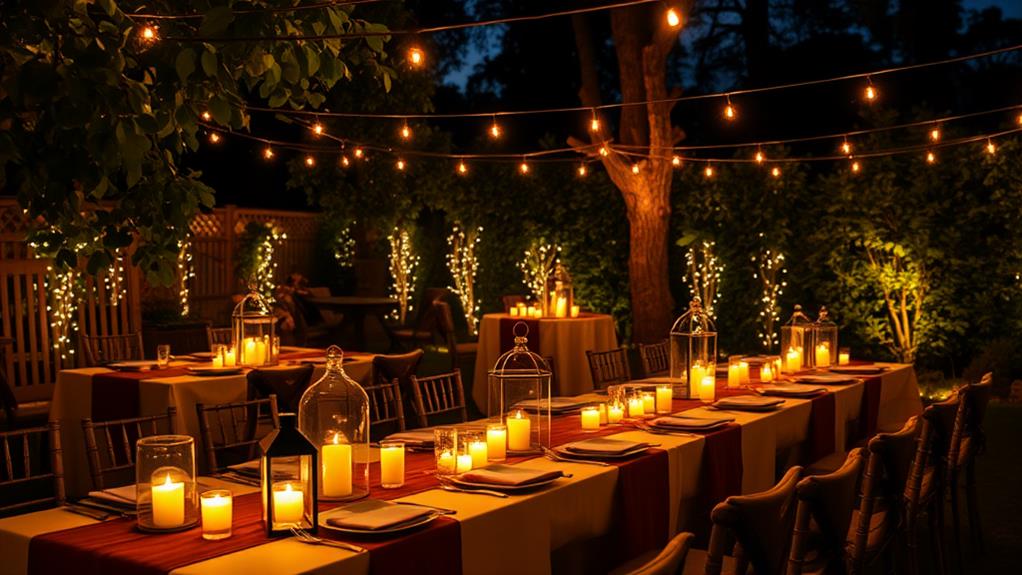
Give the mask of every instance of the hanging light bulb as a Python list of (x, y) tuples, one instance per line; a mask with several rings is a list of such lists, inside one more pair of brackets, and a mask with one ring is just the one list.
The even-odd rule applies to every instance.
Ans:
[(151, 25), (145, 25), (140, 28), (138, 33), (140, 39), (143, 44), (150, 45), (155, 44), (159, 39), (158, 27)]
[(342, 167), (346, 168), (350, 166), (350, 162), (349, 158), (345, 155), (342, 154), (340, 159), (340, 163)]
[(599, 149), (599, 153), (600, 155), (605, 157), (609, 155), (609, 150), (606, 145), (602, 145)]
[(307, 155), (305, 159), (305, 163), (307, 167), (314, 167), (316, 162), (314, 157), (311, 155)]
[(467, 174), (468, 170), (467, 166), (464, 161), (459, 161), (459, 163), (457, 167), (457, 172), (462, 175), (463, 175)]
[(674, 155), (671, 160), (673, 167), (677, 168), (681, 167), (682, 161), (680, 157), (676, 155)]
[(201, 117), (204, 121), (211, 121), (212, 117), (209, 111), (206, 111), (202, 112)]
[(1021, 113), (1017, 116), (1016, 120), (1016, 123), (1021, 126), (1022, 126), (1022, 113)]
[(990, 155), (992, 155), (996, 153), (996, 148), (994, 144), (991, 139), (988, 139), (988, 141), (986, 145), (986, 152)]
[(723, 115), (726, 120), (731, 121), (735, 120), (737, 115), (737, 111), (731, 102), (729, 94), (728, 96), (726, 105), (724, 109)]
[(410, 128), (406, 122), (400, 130), (400, 134), (403, 139), (407, 140), (412, 137), (412, 132)]
[(211, 132), (209, 136), (209, 142), (213, 144), (215, 144), (220, 143), (221, 139), (220, 135), (216, 132)]
[(843, 154), (847, 155), (851, 154), (852, 150), (852, 147), (850, 143), (849, 143), (846, 138), (842, 143), (840, 148)]
[(502, 130), (496, 120), (496, 117), (494, 116), (491, 126), (489, 129), (490, 138), (494, 139), (499, 139), (502, 134)]
[(939, 128), (935, 127), (929, 131), (929, 135), (930, 139), (935, 142), (939, 141), (941, 137), (941, 132)]
[(266, 147), (263, 151), (263, 155), (264, 159), (269, 160), (271, 160), (274, 156), (275, 154), (271, 147)]
[(519, 172), (523, 175), (525, 175), (529, 173), (530, 168), (528, 163), (526, 162), (524, 158), (523, 159), (519, 165)]
[(364, 155), (364, 150), (360, 147), (356, 147), (353, 152), (354, 157), (357, 159), (362, 159)]
[(587, 168), (585, 164), (581, 164), (577, 169), (577, 173), (579, 177), (585, 177), (587, 174)]
[(771, 175), (775, 178), (776, 178), (780, 177), (781, 173), (781, 172), (780, 168), (775, 166), (771, 170)]
[(412, 67), (418, 68), (422, 66), (425, 62), (425, 55), (422, 49), (416, 46), (409, 49), (408, 56), (408, 60)]
[(594, 132), (598, 132), (600, 128), (600, 121), (598, 117), (594, 108), (592, 112), (592, 117), (590, 123), (590, 131)]
[(861, 168), (860, 162), (856, 160), (852, 162), (851, 167), (851, 171), (856, 174), (860, 172)]
[(755, 160), (757, 164), (762, 164), (765, 160), (765, 155), (759, 150), (758, 149), (755, 155)]
[(321, 123), (317, 122), (316, 123), (312, 125), (311, 129), (314, 134), (318, 136), (323, 134), (324, 130), (324, 126)]
[(932, 164), (936, 163), (936, 157), (934, 152), (930, 151), (928, 151), (926, 155), (926, 159), (927, 163)]
[(676, 28), (680, 26), (682, 22), (681, 16), (675, 8), (672, 7), (667, 10), (665, 15), (668, 26), (672, 28)]
[(639, 174), (640, 172), (640, 167), (638, 163), (633, 163), (631, 167), (631, 170), (633, 174)]
[(865, 90), (865, 98), (868, 102), (872, 102), (876, 100), (878, 96), (878, 92), (875, 87), (872, 83), (871, 78), (867, 76), (867, 80), (868, 84)]
[(398, 159), (396, 163), (396, 169), (400, 171), (404, 171), (406, 167), (406, 162), (402, 159)]
[(706, 178), (710, 178), (714, 177), (715, 173), (715, 171), (712, 165), (707, 165), (704, 169), (704, 175)]

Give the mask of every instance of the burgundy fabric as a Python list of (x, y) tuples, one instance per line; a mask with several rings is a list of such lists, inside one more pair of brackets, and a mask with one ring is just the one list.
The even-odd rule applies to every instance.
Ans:
[(666, 544), (669, 532), (669, 460), (667, 451), (655, 448), (638, 457), (614, 463), (618, 468), (619, 474), (614, 495), (614, 516), (609, 540), (614, 542), (615, 562), (620, 563), (652, 549), (660, 549)]
[(828, 391), (811, 399), (811, 410), (808, 434), (807, 461), (817, 461), (836, 451), (836, 408), (835, 395)]
[(500, 318), (499, 330), (500, 338), (500, 352), (503, 353), (513, 348), (515, 339), (514, 328), (519, 322), (523, 322), (528, 327), (527, 340), (527, 348), (534, 353), (540, 354), (540, 320), (536, 318), (526, 318), (506, 316)]
[(858, 433), (856, 438), (860, 440), (872, 437), (877, 431), (878, 423), (882, 382), (882, 376), (871, 376), (869, 377), (864, 377), (864, 386), (860, 408), (859, 423)]
[(92, 377), (91, 393), (92, 403), (91, 416), (94, 421), (106, 421), (140, 416), (140, 405), (139, 384), (140, 380), (180, 376), (189, 373), (183, 368), (170, 368), (168, 369), (125, 372), (114, 371), (95, 374)]

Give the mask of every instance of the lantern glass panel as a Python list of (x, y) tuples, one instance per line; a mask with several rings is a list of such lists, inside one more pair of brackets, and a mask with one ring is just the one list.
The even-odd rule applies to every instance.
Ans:
[(813, 323), (803, 311), (801, 305), (796, 305), (791, 317), (781, 328), (781, 347), (782, 369), (783, 373), (792, 373), (812, 366), (807, 361), (813, 350)]
[(507, 444), (509, 454), (538, 453), (545, 447), (550, 447), (551, 402), (551, 371), (545, 360), (527, 348), (528, 326), (523, 322), (519, 322), (513, 327), (515, 336), (513, 348), (500, 356), (488, 375), (488, 415), (492, 421), (505, 424), (507, 428)]
[(187, 529), (197, 524), (199, 517), (194, 446), (194, 438), (183, 435), (160, 435), (141, 438), (136, 442), (136, 491), (137, 525), (142, 531), (177, 531)]
[(262, 506), (262, 517), (267, 535), (290, 535), (290, 528), (297, 527), (313, 532), (317, 530), (317, 499), (318, 479), (317, 468), (318, 450), (297, 427), (297, 416), (293, 413), (280, 413), (279, 417), (280, 427), (272, 431), (260, 442), (261, 452), (260, 466)]
[(813, 367), (825, 369), (838, 363), (838, 325), (831, 320), (825, 307), (821, 307), (817, 321), (813, 324), (814, 340)]
[(365, 390), (346, 374), (343, 365), (343, 352), (337, 345), (327, 349), (325, 373), (304, 392), (299, 404), (299, 428), (316, 448), (319, 454), (319, 498), (329, 501), (348, 501), (365, 497), (369, 494), (370, 429), (369, 401)]
[(688, 311), (676, 319), (670, 334), (670, 377), (677, 380), (675, 397), (698, 398), (698, 387), (704, 376), (715, 376), (716, 370), (715, 366), (717, 353), (716, 345), (717, 333), (713, 320), (702, 306), (701, 299), (697, 297), (692, 300)]
[(544, 315), (551, 317), (563, 318), (570, 317), (571, 311), (574, 304), (573, 295), (573, 287), (571, 277), (564, 266), (558, 262), (556, 266), (555, 271), (548, 280), (547, 292), (549, 298)]
[(236, 305), (232, 314), (232, 338), (235, 359), (238, 365), (254, 367), (276, 365), (279, 348), (275, 332), (276, 319), (273, 314), (271, 306), (264, 297), (255, 290), (250, 290), (248, 294)]

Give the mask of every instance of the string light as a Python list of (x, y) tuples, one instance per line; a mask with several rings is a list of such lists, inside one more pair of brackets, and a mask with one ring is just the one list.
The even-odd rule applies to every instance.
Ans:
[(203, 111), (201, 115), (202, 119), (207, 122), (209, 122), (212, 118), (211, 113), (208, 111)]
[(409, 140), (412, 136), (412, 132), (410, 128), (406, 122), (402, 127), (400, 131), (400, 136), (401, 134), (402, 139)]
[(757, 164), (762, 164), (765, 160), (765, 156), (762, 151), (757, 150), (756, 154), (755, 155), (755, 160)]
[(710, 178), (714, 177), (715, 173), (715, 171), (712, 165), (707, 165), (704, 169), (704, 175), (706, 178)]
[(732, 121), (736, 119), (737, 113), (736, 109), (733, 105), (730, 99), (730, 95), (726, 95), (727, 101), (723, 114), (724, 118), (729, 121)]
[(690, 292), (693, 297), (700, 297), (707, 313), (712, 318), (717, 318), (716, 305), (719, 300), (719, 286), (724, 266), (714, 253), (715, 242), (704, 240), (698, 245), (689, 248), (686, 253), (687, 272), (684, 278), (685, 283), (689, 286)]
[(389, 256), (389, 267), (392, 280), (391, 291), (398, 301), (400, 307), (395, 312), (399, 321), (404, 324), (408, 313), (413, 310), (411, 295), (414, 291), (416, 280), (415, 270), (419, 263), (419, 257), (415, 254), (411, 240), (411, 235), (407, 229), (396, 227), (388, 238), (391, 248)]
[(190, 293), (189, 280), (195, 277), (191, 247), (191, 243), (187, 238), (178, 242), (179, 252), (178, 250), (177, 267), (178, 271), (177, 275), (180, 281), (178, 298), (180, 306), (181, 317), (187, 317), (190, 313)]
[(468, 170), (468, 168), (464, 161), (460, 161), (457, 166), (457, 170), (459, 174), (463, 175), (467, 174)]
[(425, 60), (425, 55), (422, 49), (418, 47), (412, 47), (408, 53), (408, 60), (412, 67), (419, 68), (424, 64)]
[(851, 171), (856, 174), (860, 172), (861, 168), (860, 162), (856, 160), (852, 162), (851, 167)]
[(988, 139), (986, 146), (986, 152), (990, 155), (992, 155), (996, 153), (996, 148), (992, 140)]
[(140, 41), (143, 45), (150, 46), (159, 41), (159, 36), (158, 27), (153, 25), (145, 25), (140, 28), (138, 35)]
[(340, 163), (343, 168), (346, 168), (350, 166), (350, 161), (346, 154), (345, 156), (343, 153), (340, 159)]
[(679, 155), (674, 155), (671, 160), (673, 167), (678, 168), (680, 168), (682, 164), (682, 161)]
[(929, 136), (931, 141), (936, 142), (940, 140), (941, 136), (941, 132), (939, 128), (935, 127), (929, 131)]
[(353, 154), (356, 159), (362, 159), (364, 155), (364, 151), (361, 147), (357, 147), (353, 150)]
[(548, 281), (556, 269), (561, 251), (561, 247), (555, 244), (549, 244), (537, 239), (532, 241), (529, 247), (525, 250), (523, 259), (519, 263), (519, 267), (523, 274), (523, 282), (532, 294), (533, 298), (545, 307), (548, 300), (547, 291)]
[(633, 174), (639, 174), (640, 172), (640, 167), (638, 163), (633, 163), (631, 167), (631, 170)]
[(271, 147), (266, 147), (263, 151), (263, 155), (264, 159), (269, 160), (273, 159), (274, 155), (275, 155), (274, 152)]
[(311, 155), (307, 155), (305, 158), (305, 162), (306, 166), (310, 168), (315, 166), (316, 162), (314, 157)]
[(609, 154), (609, 150), (606, 145), (602, 145), (599, 149), (599, 154), (604, 157), (608, 156)]
[(846, 139), (842, 142), (841, 147), (841, 149), (842, 153), (846, 155), (850, 155), (852, 151), (852, 147), (850, 143)]
[(1016, 119), (1016, 123), (1021, 126), (1022, 126), (1022, 114), (1019, 114)]
[(356, 251), (356, 241), (351, 235), (351, 226), (341, 229), (334, 241), (334, 249), (333, 253), (335, 260), (339, 267), (344, 268), (353, 268)]
[(530, 168), (527, 162), (523, 159), (519, 165), (519, 172), (523, 175), (525, 175), (529, 173)]
[(221, 137), (220, 136), (217, 132), (211, 132), (209, 136), (209, 142), (212, 144), (217, 144), (221, 141)]
[(581, 164), (577, 169), (577, 173), (579, 177), (585, 177), (587, 174), (587, 168), (585, 164)]
[(936, 156), (934, 152), (930, 151), (928, 151), (926, 155), (926, 159), (927, 163), (932, 164), (936, 163)]
[(600, 121), (594, 108), (592, 112), (592, 117), (590, 123), (590, 132), (598, 132), (600, 129)]
[(406, 164), (404, 160), (399, 158), (396, 162), (396, 166), (397, 170), (402, 171), (406, 170)]
[(320, 123), (318, 122), (314, 124), (313, 123), (312, 129), (311, 127), (313, 133), (318, 136), (323, 134), (324, 130), (324, 126)]
[(669, 27), (676, 28), (680, 26), (682, 21), (680, 15), (675, 8), (671, 7), (666, 12), (666, 21)]
[(494, 116), (491, 126), (489, 130), (490, 137), (493, 139), (499, 139), (502, 134), (502, 130), (500, 126), (496, 120), (496, 116)]
[(784, 263), (785, 257), (782, 253), (774, 252), (769, 249), (764, 249), (759, 256), (753, 256), (752, 261), (757, 264), (757, 271), (753, 271), (753, 278), (761, 280), (762, 288), (760, 300), (759, 317), (761, 330), (758, 334), (760, 341), (766, 350), (770, 350), (779, 343), (778, 336), (774, 327), (780, 320), (780, 308), (778, 304), (778, 300), (787, 284), (783, 278), (787, 273)]
[(865, 98), (868, 102), (872, 102), (876, 100), (878, 96), (878, 92), (872, 82), (871, 78), (868, 76), (866, 77), (868, 85), (865, 89)]
[(450, 288), (452, 292), (458, 296), (465, 314), (468, 331), (474, 335), (478, 333), (478, 315), (480, 308), (475, 297), (475, 281), (479, 266), (479, 261), (475, 250), (481, 239), (482, 227), (467, 232), (456, 224), (447, 240), (450, 250), (447, 255), (447, 265), (454, 283)]
[(781, 173), (781, 172), (780, 168), (775, 166), (776, 167), (773, 167), (771, 171), (771, 175), (775, 178), (776, 178), (780, 177)]
[(277, 263), (274, 259), (275, 250), (283, 240), (287, 240), (287, 235), (268, 221), (260, 225), (265, 226), (260, 229), (260, 238), (255, 248), (255, 259), (257, 263), (256, 268), (251, 279), (257, 291), (271, 303), (275, 300), (274, 294), (276, 286), (275, 278), (277, 267)]

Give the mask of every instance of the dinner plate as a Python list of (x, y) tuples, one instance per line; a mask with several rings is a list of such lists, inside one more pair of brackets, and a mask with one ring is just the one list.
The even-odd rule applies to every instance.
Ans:
[(191, 375), (202, 376), (222, 376), (239, 374), (243, 372), (243, 368), (230, 366), (226, 367), (200, 367), (192, 366), (187, 368), (187, 369)]
[(712, 404), (712, 407), (722, 410), (735, 411), (764, 412), (777, 410), (786, 401), (782, 399), (758, 396), (735, 396), (719, 400)]
[(779, 386), (770, 386), (764, 387), (759, 390), (762, 395), (776, 397), (811, 398), (827, 392), (826, 387), (815, 387), (804, 384), (799, 385)]
[(194, 358), (200, 359), (211, 360), (214, 356), (213, 352), (196, 352), (188, 354), (188, 355)]
[(140, 371), (157, 369), (158, 365), (157, 362), (149, 360), (134, 360), (132, 361), (119, 361), (106, 364), (106, 367), (117, 370), (126, 371)]
[(564, 476), (554, 477), (540, 481), (523, 485), (506, 485), (487, 483), (481, 483), (465, 481), (455, 475), (450, 477), (450, 482), (459, 487), (470, 489), (484, 489), (493, 491), (508, 492), (522, 492), (532, 490), (549, 485), (562, 478)]
[(878, 375), (884, 373), (890, 369), (888, 366), (833, 366), (826, 370), (832, 373), (846, 375)]
[(571, 459), (589, 460), (596, 459), (621, 459), (630, 457), (645, 452), (649, 449), (650, 445), (640, 445), (630, 450), (619, 453), (593, 452), (577, 452), (566, 449), (565, 446), (559, 446), (552, 448), (556, 453), (564, 458)]
[[(734, 421), (734, 418), (720, 418), (715, 421), (707, 418), (702, 418), (687, 416), (673, 416), (679, 419), (685, 419), (692, 420), (696, 423), (692, 425), (655, 425), (656, 419), (650, 421), (648, 426), (657, 431), (674, 432), (704, 432), (715, 431), (726, 426)], [(697, 420), (706, 420), (712, 423), (700, 424)]]
[(383, 529), (369, 530), (340, 527), (330, 524), (326, 521), (332, 516), (347, 508), (342, 506), (318, 513), (318, 525), (322, 528), (340, 533), (344, 533), (367, 536), (400, 533), (408, 531), (429, 523), (433, 521), (442, 514), (438, 512), (433, 512), (423, 517)]
[(819, 374), (817, 375), (804, 375), (794, 376), (793, 379), (796, 383), (822, 385), (846, 385), (858, 382), (857, 378), (845, 375), (833, 374)]

